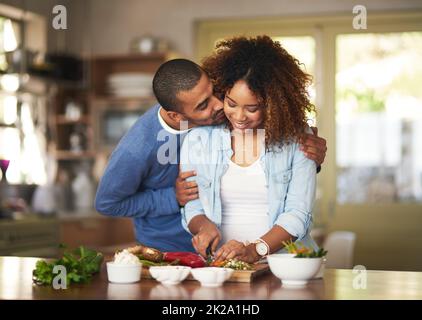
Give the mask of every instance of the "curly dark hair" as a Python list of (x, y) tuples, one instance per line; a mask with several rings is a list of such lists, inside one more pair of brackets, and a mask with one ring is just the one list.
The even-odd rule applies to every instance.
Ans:
[(238, 80), (244, 80), (257, 98), (259, 103), (265, 107), (264, 116), (265, 139), (266, 147), (287, 144), (296, 140), (304, 133), (307, 126), (307, 112), (315, 112), (315, 106), (310, 102), (307, 88), (311, 83), (312, 77), (300, 69), (300, 62), (286, 51), (279, 43), (264, 35), (252, 38), (236, 37), (218, 42), (214, 53), (202, 61), (202, 67), (208, 74), (214, 86), (215, 95), (220, 99), (224, 99), (225, 95), (234, 85)]

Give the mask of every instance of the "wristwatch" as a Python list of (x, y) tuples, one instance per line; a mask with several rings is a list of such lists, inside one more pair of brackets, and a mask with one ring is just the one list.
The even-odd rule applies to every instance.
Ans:
[(266, 241), (265, 241), (262, 239), (258, 239), (254, 242), (255, 246), (255, 249), (259, 256), (263, 257), (268, 255), (270, 252), (270, 248)]

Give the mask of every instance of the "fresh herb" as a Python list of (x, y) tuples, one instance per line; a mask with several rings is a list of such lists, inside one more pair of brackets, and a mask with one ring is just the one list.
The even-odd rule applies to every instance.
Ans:
[(92, 276), (100, 270), (103, 259), (103, 254), (82, 246), (71, 251), (64, 251), (62, 257), (51, 262), (49, 262), (42, 260), (37, 261), (36, 267), (33, 271), (33, 282), (40, 285), (51, 285), (54, 279), (58, 274), (53, 273), (54, 267), (60, 265), (65, 267), (67, 284), (76, 283), (85, 283), (89, 282)]
[(320, 249), (316, 251), (314, 250), (308, 253), (299, 253), (294, 257), (297, 258), (320, 258), (326, 255), (327, 253), (328, 252), (323, 249), (324, 248), (320, 248)]
[(299, 242), (294, 242), (290, 240), (291, 241), (284, 242), (283, 240), (283, 244), (288, 253), (292, 254), (296, 254), (295, 258), (319, 258), (324, 256), (328, 253), (322, 248), (316, 251), (312, 249), (308, 248), (301, 243)]

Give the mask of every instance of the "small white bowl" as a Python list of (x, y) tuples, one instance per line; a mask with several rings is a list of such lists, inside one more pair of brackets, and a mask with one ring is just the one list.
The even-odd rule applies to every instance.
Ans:
[(295, 258), (294, 255), (284, 254), (272, 254), (267, 257), (270, 269), (275, 276), (282, 280), (283, 285), (290, 286), (305, 286), (309, 280), (315, 277), (319, 271), (321, 267), (322, 263), (322, 258)]
[(192, 268), (185, 266), (151, 266), (149, 269), (151, 276), (158, 281), (165, 285), (175, 285), (186, 279), (190, 272)]
[(205, 267), (203, 268), (195, 268), (191, 270), (193, 277), (200, 282), (202, 286), (209, 287), (217, 287), (221, 286), (224, 282), (230, 278), (234, 271), (234, 270), (229, 268), (209, 267)]
[(108, 280), (113, 283), (132, 283), (140, 281), (141, 279), (142, 264), (136, 265), (128, 265), (116, 264), (113, 262), (107, 262), (106, 264), (107, 268)]

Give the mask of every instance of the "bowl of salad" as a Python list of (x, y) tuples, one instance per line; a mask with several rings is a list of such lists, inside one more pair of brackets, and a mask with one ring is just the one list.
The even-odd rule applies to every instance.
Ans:
[(287, 254), (272, 254), (267, 257), (268, 262), (271, 272), (282, 281), (283, 286), (289, 286), (302, 287), (306, 285), (308, 281), (317, 276), (322, 266), (324, 258), (327, 252), (322, 247), (318, 250), (314, 250), (301, 245), (300, 243), (286, 242), (284, 244), (288, 252)]

